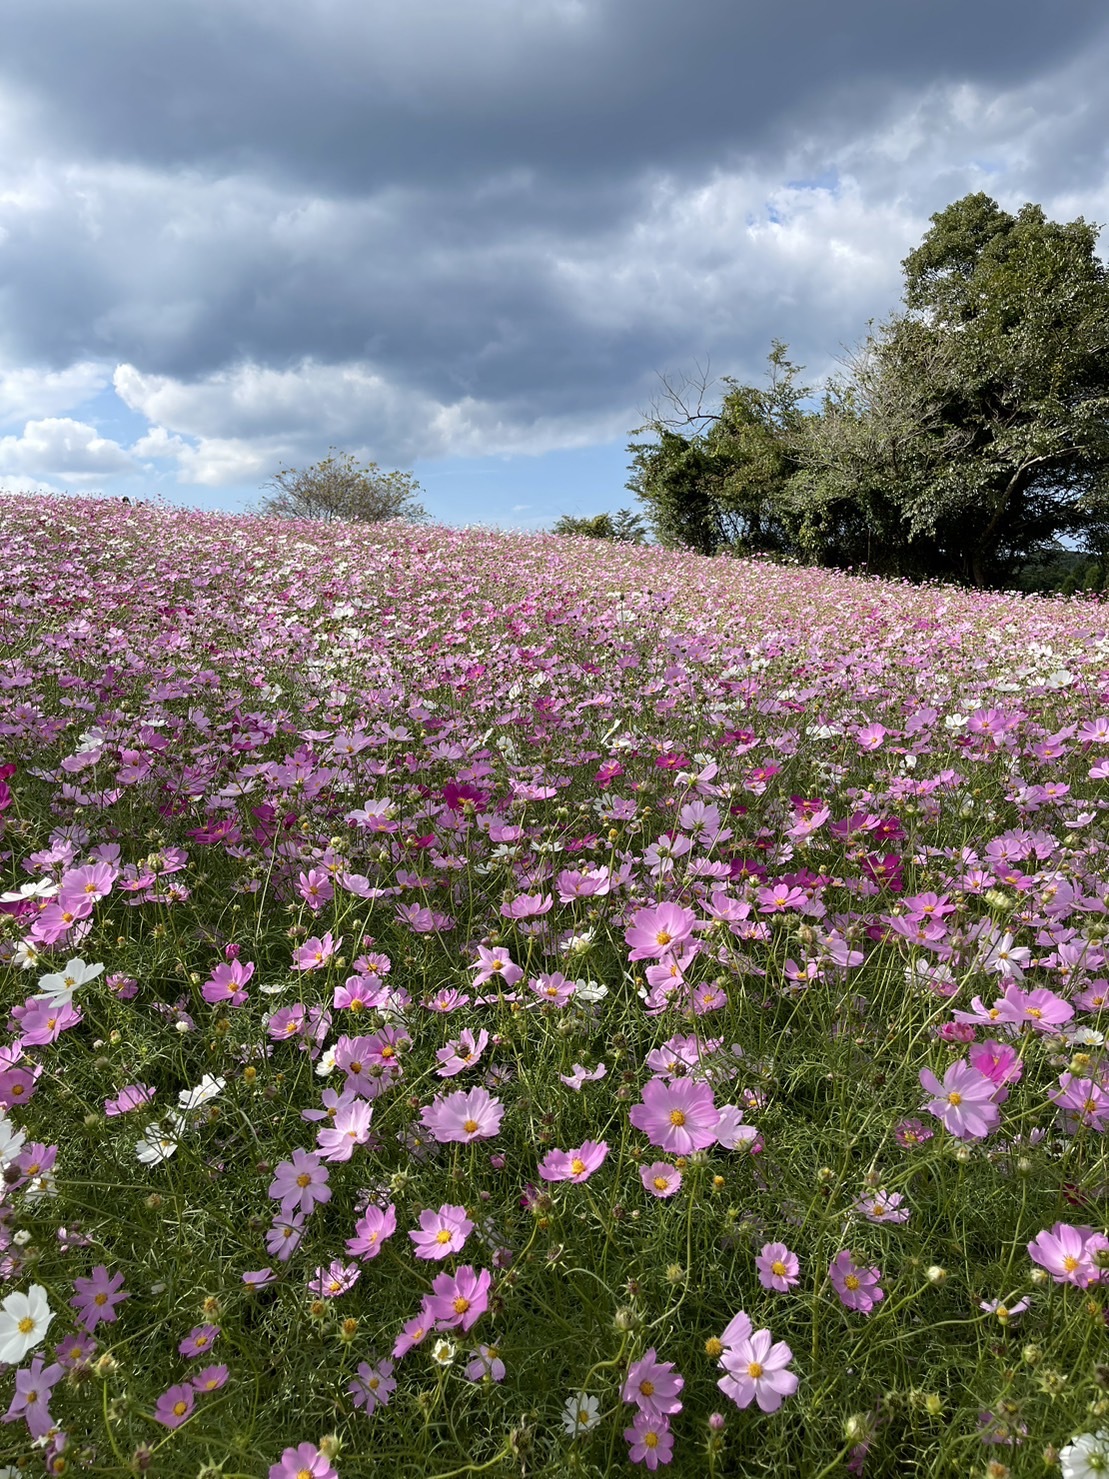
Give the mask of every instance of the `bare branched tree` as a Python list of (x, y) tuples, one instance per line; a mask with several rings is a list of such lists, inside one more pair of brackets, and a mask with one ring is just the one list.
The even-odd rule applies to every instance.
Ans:
[(378, 522), (395, 519), (416, 523), (427, 518), (426, 512), (416, 497), (420, 486), (410, 473), (399, 471), (383, 472), (375, 461), (359, 467), (351, 453), (338, 454), (333, 447), (328, 457), (305, 469), (283, 468), (264, 486), (274, 491), (261, 503), (260, 512), (268, 516), (322, 522)]

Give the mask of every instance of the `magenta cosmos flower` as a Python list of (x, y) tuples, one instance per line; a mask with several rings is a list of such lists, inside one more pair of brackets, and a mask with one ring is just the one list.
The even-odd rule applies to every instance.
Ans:
[(630, 1123), (646, 1134), (652, 1144), (671, 1154), (688, 1155), (695, 1151), (708, 1148), (715, 1142), (719, 1115), (714, 1105), (711, 1089), (705, 1083), (690, 1079), (678, 1079), (668, 1084), (659, 1079), (652, 1079), (644, 1086), (641, 1103), (633, 1106), (629, 1115)]
[(69, 1303), (77, 1312), (79, 1321), (90, 1334), (100, 1322), (113, 1323), (118, 1319), (115, 1306), (131, 1296), (121, 1290), (124, 1281), (122, 1273), (109, 1276), (106, 1266), (98, 1265), (93, 1270), (90, 1278), (77, 1278), (74, 1285), (76, 1293)]
[(628, 1459), (633, 1463), (644, 1463), (648, 1470), (653, 1471), (661, 1464), (671, 1463), (674, 1440), (668, 1423), (665, 1418), (655, 1418), (641, 1410), (623, 1434), (629, 1445)]
[(885, 1297), (884, 1292), (877, 1284), (882, 1274), (877, 1267), (866, 1268), (856, 1265), (850, 1250), (840, 1250), (829, 1269), (829, 1277), (842, 1304), (847, 1308), (866, 1315)]
[(454, 1275), (444, 1273), (437, 1276), (433, 1283), (433, 1295), (425, 1300), (426, 1310), (439, 1330), (458, 1328), (468, 1332), (488, 1308), (491, 1276), (488, 1270), (475, 1271), (471, 1266), (461, 1266)]
[(331, 932), (327, 931), (322, 938), (311, 937), (295, 950), (291, 969), (299, 971), (308, 971), (322, 968), (335, 953), (342, 942), (342, 937), (337, 941), (333, 940)]
[(569, 1180), (578, 1183), (585, 1181), (602, 1164), (608, 1153), (608, 1143), (586, 1141), (579, 1148), (567, 1151), (551, 1150), (539, 1164), (538, 1171), (542, 1179), (552, 1182)]
[(728, 1375), (719, 1379), (718, 1386), (740, 1408), (745, 1408), (754, 1400), (764, 1413), (777, 1412), (785, 1397), (793, 1395), (798, 1388), (798, 1376), (785, 1369), (793, 1357), (790, 1347), (783, 1342), (772, 1343), (770, 1330), (760, 1330), (725, 1350), (719, 1361)]
[(684, 1379), (674, 1370), (674, 1362), (658, 1362), (656, 1350), (652, 1347), (647, 1350), (642, 1358), (630, 1366), (620, 1395), (624, 1402), (636, 1404), (641, 1412), (652, 1418), (667, 1421), (670, 1416), (681, 1411), (682, 1404), (678, 1396), (684, 1386)]
[(437, 1098), (421, 1112), (421, 1124), (439, 1143), (466, 1142), (494, 1137), (498, 1133), (504, 1111), (501, 1102), (481, 1087), (466, 1092), (458, 1091)]
[(201, 988), (203, 999), (211, 1005), (224, 1005), (232, 1007), (241, 1007), (247, 1002), (248, 994), (244, 988), (252, 978), (255, 968), (253, 963), (236, 960), (215, 966), (210, 978)]
[(409, 1232), (409, 1237), (416, 1246), (415, 1257), (425, 1260), (440, 1260), (462, 1249), (475, 1224), (467, 1216), (464, 1207), (444, 1203), (437, 1212), (428, 1209), (419, 1214), (420, 1229)]
[(920, 1070), (919, 1079), (924, 1089), (934, 1096), (924, 1107), (941, 1121), (950, 1134), (959, 1139), (984, 1138), (999, 1125), (1000, 1116), (994, 1097), (997, 1087), (991, 1079), (961, 1060), (948, 1066), (942, 1085), (928, 1068)]
[(391, 1361), (383, 1360), (375, 1367), (366, 1362), (359, 1363), (356, 1376), (350, 1380), (347, 1390), (356, 1407), (362, 1407), (369, 1417), (378, 1406), (386, 1406), (397, 1385), (392, 1375), (394, 1367)]
[(799, 1259), (784, 1243), (777, 1242), (764, 1245), (756, 1260), (756, 1267), (760, 1282), (765, 1289), (785, 1293), (799, 1282)]
[(182, 1340), (178, 1347), (179, 1353), (187, 1358), (192, 1358), (207, 1354), (220, 1334), (220, 1327), (213, 1324), (207, 1324), (195, 1328)]
[(625, 932), (625, 941), (631, 948), (628, 958), (629, 962), (645, 959), (659, 959), (671, 952), (691, 935), (698, 916), (692, 911), (674, 903), (664, 903), (637, 911)]
[(268, 1479), (338, 1479), (337, 1474), (326, 1455), (314, 1444), (306, 1442), (294, 1447), (285, 1448), (279, 1461), (271, 1466), (268, 1472)]
[(282, 1215), (287, 1218), (299, 1211), (305, 1215), (311, 1214), (316, 1204), (330, 1201), (329, 1172), (316, 1155), (297, 1148), (293, 1153), (291, 1160), (280, 1163), (276, 1168), (269, 1192), (270, 1198), (279, 1200)]

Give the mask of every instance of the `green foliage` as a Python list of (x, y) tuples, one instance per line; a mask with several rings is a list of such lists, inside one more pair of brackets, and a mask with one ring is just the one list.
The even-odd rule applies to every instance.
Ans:
[(303, 470), (284, 468), (266, 485), (275, 491), (262, 503), (259, 511), (268, 516), (322, 522), (338, 521), (372, 523), (395, 519), (416, 522), (426, 519), (426, 512), (415, 498), (420, 486), (410, 473), (399, 471), (383, 472), (375, 461), (359, 467), (351, 453), (338, 454), (333, 447), (327, 458)]
[(1080, 218), (1067, 224), (1051, 222), (1031, 203), (1012, 216), (983, 194), (968, 196), (935, 215), (925, 239), (904, 261), (904, 309), (873, 330), (825, 389), (819, 411), (806, 413), (782, 344), (774, 346), (770, 390), (730, 386), (718, 413), (686, 415), (699, 429), (687, 438), (661, 417), (648, 424), (659, 439), (649, 446), (633, 444), (633, 489), (643, 499), (661, 540), (711, 552), (726, 546), (779, 549), (818, 564), (853, 565), (914, 577), (953, 577), (980, 585), (1003, 582), (1062, 537), (1102, 554), (1109, 505), (1109, 274), (1095, 253), (1098, 231)]
[(639, 545), (645, 542), (647, 532), (640, 516), (631, 510), (622, 508), (614, 512), (604, 512), (590, 517), (567, 515), (561, 515), (551, 530), (556, 534), (608, 540)]

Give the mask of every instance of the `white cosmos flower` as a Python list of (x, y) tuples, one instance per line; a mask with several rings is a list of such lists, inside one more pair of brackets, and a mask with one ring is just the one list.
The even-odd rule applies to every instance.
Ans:
[(200, 1084), (195, 1088), (178, 1092), (178, 1103), (182, 1111), (186, 1113), (207, 1103), (221, 1094), (226, 1082), (224, 1078), (204, 1074)]
[(146, 1130), (136, 1146), (136, 1156), (141, 1163), (149, 1165), (160, 1164), (169, 1158), (178, 1149), (178, 1141), (157, 1125), (151, 1125)]
[(20, 903), (37, 898), (44, 898), (54, 896), (58, 891), (58, 885), (47, 878), (20, 885), (19, 890), (0, 893), (0, 903)]
[(49, 1306), (45, 1289), (34, 1283), (26, 1294), (15, 1292), (7, 1296), (0, 1306), (0, 1362), (15, 1366), (43, 1341), (53, 1316)]
[(600, 1404), (598, 1398), (584, 1393), (578, 1393), (566, 1400), (562, 1421), (565, 1431), (572, 1437), (587, 1432), (597, 1425), (599, 1420)]
[(14, 1162), (21, 1152), (25, 1138), (25, 1132), (16, 1128), (4, 1113), (0, 1109), (0, 1172)]
[(100, 975), (104, 969), (103, 963), (89, 965), (79, 958), (72, 958), (66, 964), (64, 971), (43, 975), (39, 980), (39, 997), (57, 1003), (67, 1003), (71, 1001), (74, 991)]
[(1079, 1435), (1062, 1449), (1059, 1456), (1063, 1479), (1098, 1479), (1109, 1472), (1109, 1429), (1102, 1429), (1098, 1433)]

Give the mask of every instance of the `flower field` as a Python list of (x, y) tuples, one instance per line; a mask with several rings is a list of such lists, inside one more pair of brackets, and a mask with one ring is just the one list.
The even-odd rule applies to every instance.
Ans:
[(635, 1474), (1084, 1476), (1109, 1471), (1108, 1019), (1109, 1015), (1109, 627), (1101, 603), (1008, 598), (582, 540), (397, 526), (300, 525), (79, 499), (4, 498), (0, 566), (0, 1472), (291, 1479)]

